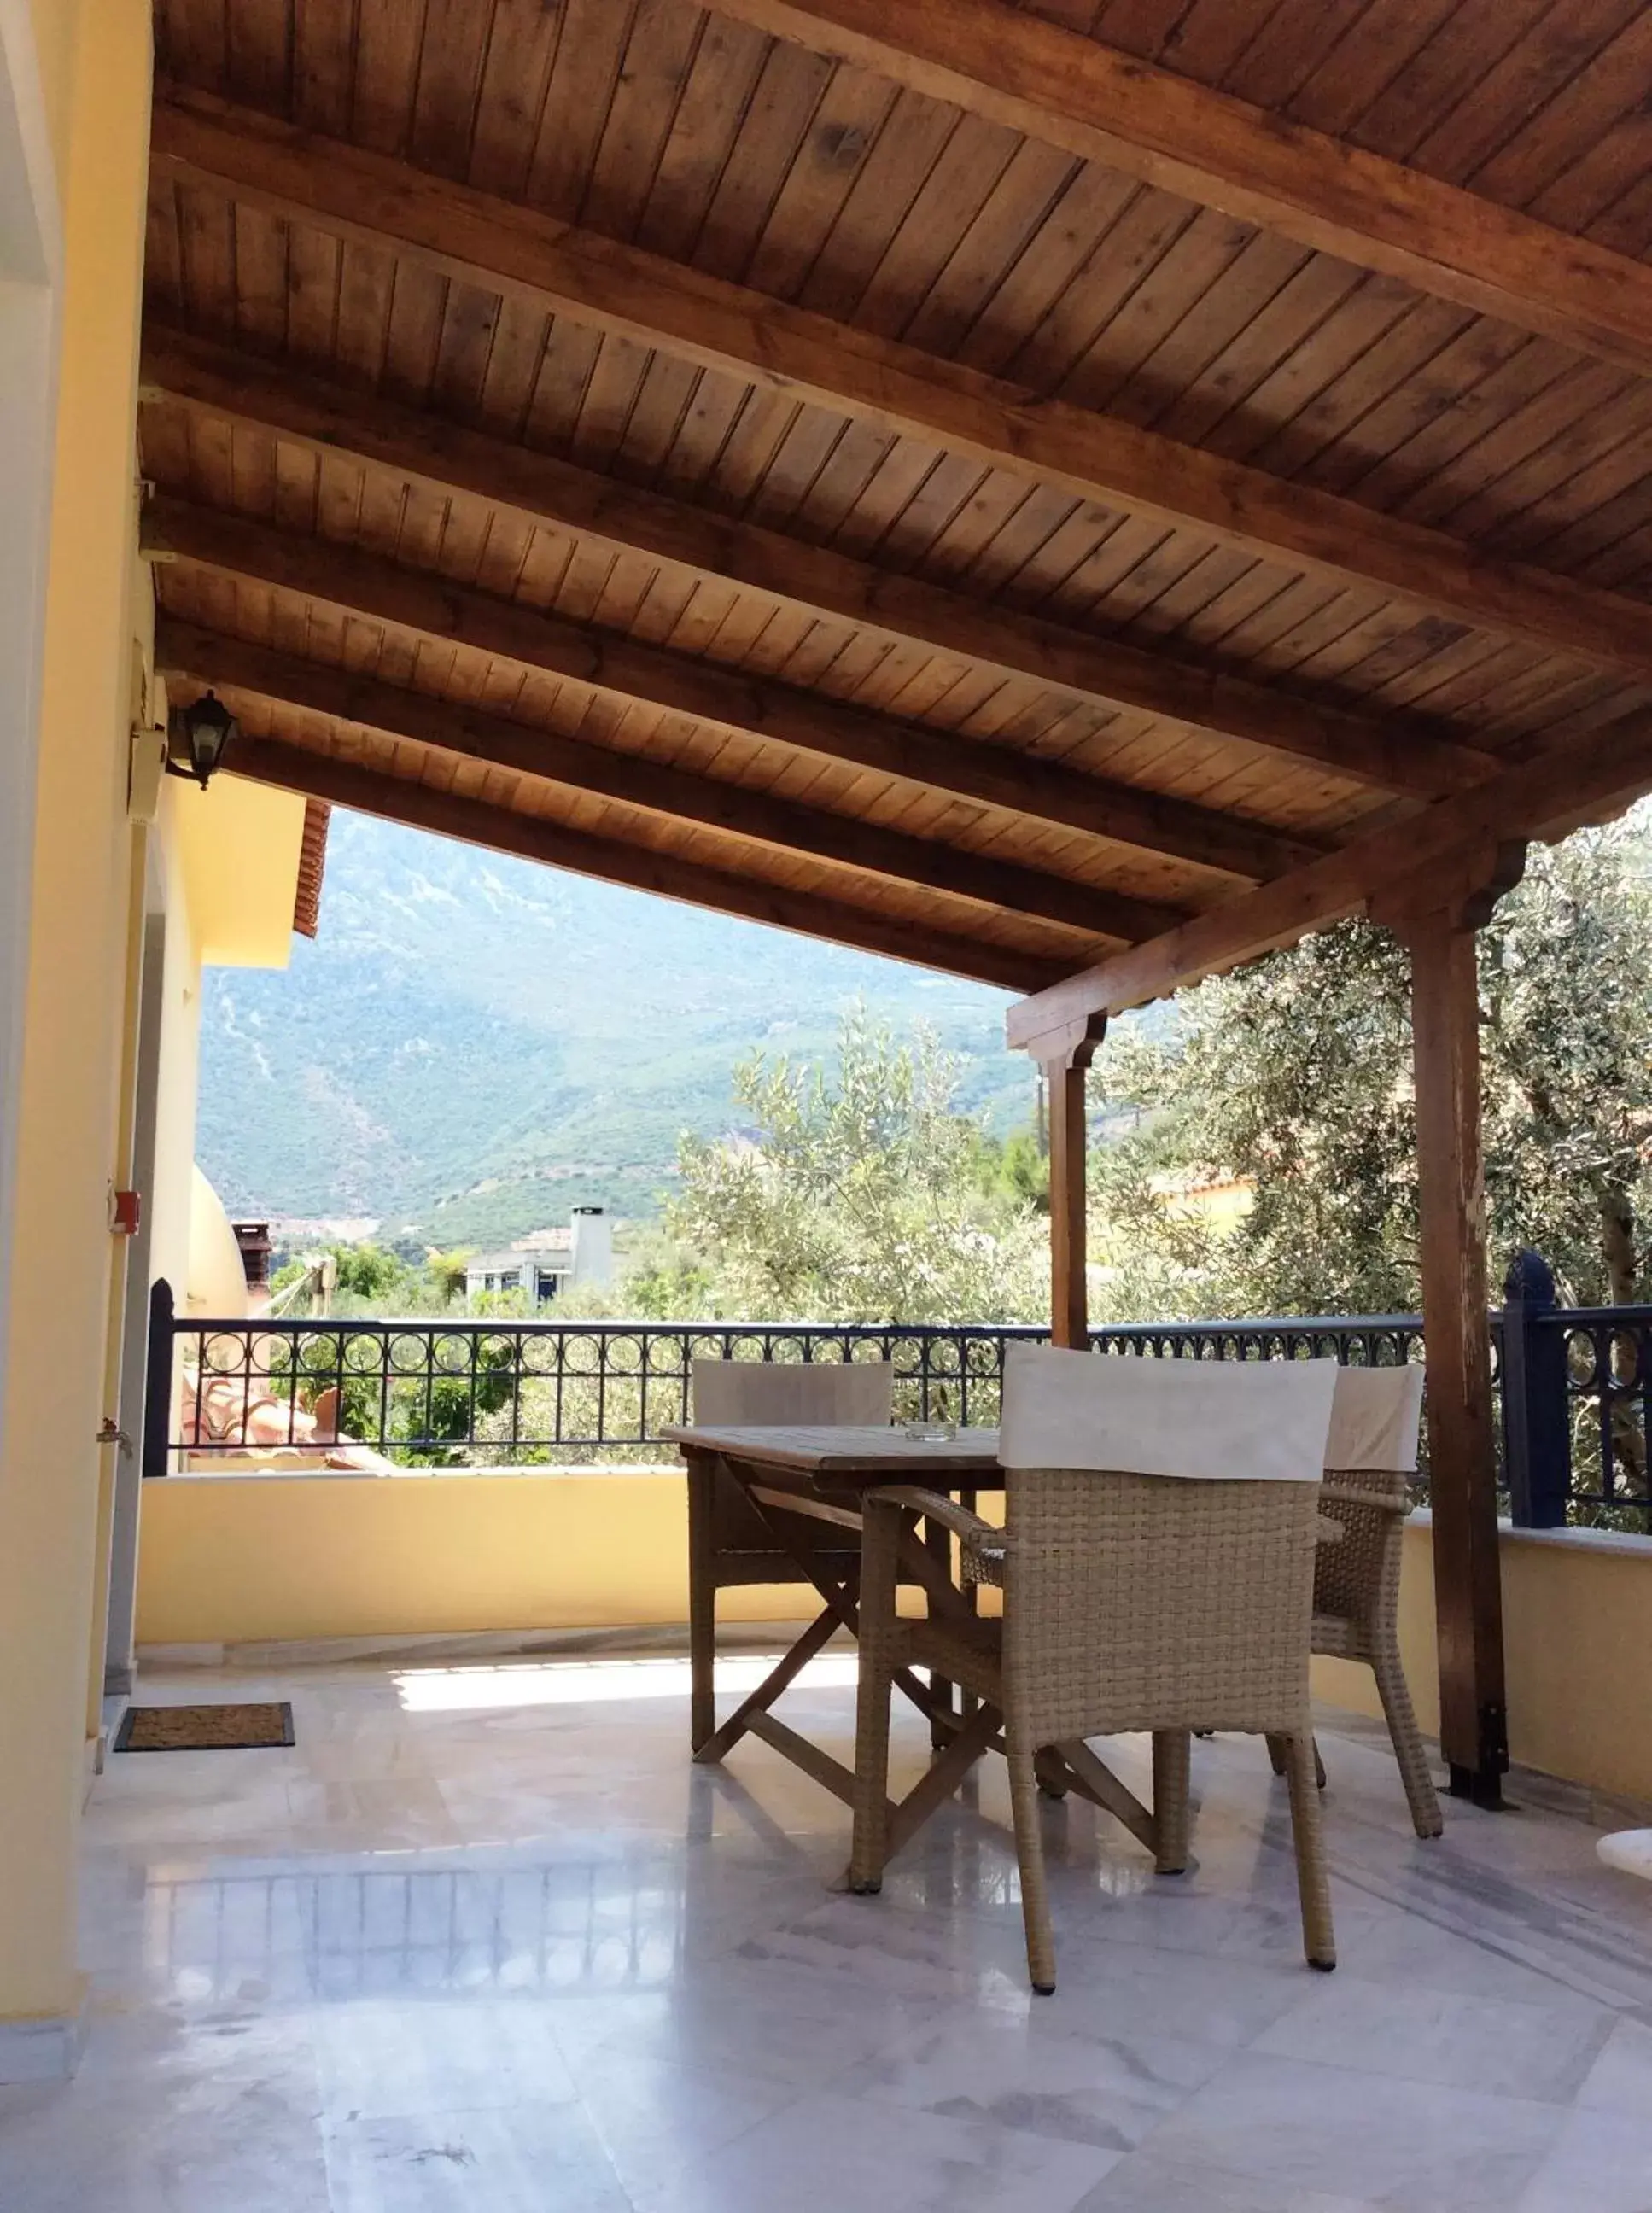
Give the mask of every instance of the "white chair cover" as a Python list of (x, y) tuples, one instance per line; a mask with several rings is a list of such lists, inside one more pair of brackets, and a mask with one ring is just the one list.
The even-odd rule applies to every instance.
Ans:
[(1417, 1469), (1424, 1375), (1420, 1364), (1405, 1366), (1338, 1369), (1325, 1462), (1327, 1470), (1340, 1472), (1381, 1471), (1409, 1474)]
[(1338, 1368), (1329, 1360), (1242, 1363), (1108, 1356), (1083, 1351), (1020, 1346), (1009, 1352), (1003, 1395), (999, 1460), (1006, 1468), (1088, 1469), (1193, 1478), (1320, 1481), (1322, 1478)]

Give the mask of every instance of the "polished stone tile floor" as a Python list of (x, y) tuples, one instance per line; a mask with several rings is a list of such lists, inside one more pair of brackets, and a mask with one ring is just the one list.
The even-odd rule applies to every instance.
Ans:
[[(993, 1765), (908, 1849), (878, 1899), (844, 1895), (844, 1809), (755, 1741), (710, 1771), (687, 1761), (686, 1670), (659, 1656), (149, 1673), (146, 1697), (292, 1698), (298, 1739), (293, 1750), (117, 1757), (98, 1784), (86, 1826), (84, 1957), (92, 1987), (88, 2053), (72, 2087), (0, 2092), (0, 2209), (21, 2213), (1646, 2213), (1652, 2206), (1652, 1887), (1600, 1867), (1588, 1821), (1534, 1783), (1503, 1816), (1452, 1806), (1443, 1841), (1415, 1841), (1382, 1739), (1346, 1720), (1323, 1732), (1341, 1968), (1321, 1978), (1301, 1963), (1283, 1795), (1258, 1743), (1226, 1738), (1195, 1747), (1197, 1868), (1167, 1882), (1124, 1832), (1076, 1801), (1046, 1805), (1062, 1981), (1053, 1999), (1028, 1994), (1003, 1776)], [(829, 1653), (786, 1704), (789, 1718), (849, 1756), (853, 1659)], [(1143, 1747), (1126, 1741), (1109, 1755), (1143, 1784)], [(896, 1755), (915, 1776), (926, 1747), (905, 1723)], [(730, 1692), (758, 1670), (731, 1659)]]

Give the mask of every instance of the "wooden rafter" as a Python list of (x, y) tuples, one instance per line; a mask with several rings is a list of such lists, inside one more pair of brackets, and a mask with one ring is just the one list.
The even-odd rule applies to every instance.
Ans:
[(1034, 988), (1052, 972), (1048, 960), (938, 930), (830, 898), (763, 882), (675, 857), (644, 850), (275, 741), (242, 737), (229, 765), (235, 773), (331, 803), (659, 896), (1013, 990)]
[(908, 88), (1363, 267), (1566, 344), (1643, 376), (1652, 373), (1652, 268), (1344, 141), (1328, 137), (993, 0), (727, 0), (720, 9), (784, 40), (867, 69)]
[[(789, 600), (795, 604), (1030, 679), (1069, 698), (1142, 712), (1319, 765), (1356, 784), (1424, 798), (1467, 788), (1496, 771), (1491, 757), (1453, 740), (1420, 716), (1365, 716), (935, 586), (751, 523), (644, 490), (383, 398), (350, 391), (275, 362), (151, 322), (144, 333), (143, 374), (145, 393), (266, 431), (320, 455), (348, 455), (444, 494), (461, 491), (533, 526), (552, 525)], [(1301, 842), (1257, 824), (1093, 778), (1074, 786), (1058, 780), (1040, 807), (1035, 779), (1026, 811), (1258, 880), (1310, 857)]]
[(1637, 602), (1521, 564), (1484, 555), (1441, 533), (1240, 464), (1066, 402), (1034, 397), (1011, 385), (360, 149), (192, 91), (159, 99), (152, 120), (155, 172), (414, 261), (444, 275), (631, 338), (899, 434), (916, 436), (977, 463), (1174, 524), (1192, 524), (1218, 542), (1310, 574), (1375, 587), (1400, 602), (1600, 665), (1652, 679), (1652, 629)]
[(832, 863), (986, 906), (1058, 924), (1090, 941), (1130, 942), (1174, 910), (930, 840), (528, 725), (163, 616), (157, 628), (157, 658), (163, 665), (220, 687), (256, 694), (662, 816), (712, 829), (802, 857)]
[(1183, 985), (1236, 966), (1393, 893), (1397, 886), (1436, 879), (1442, 900), (1460, 872), (1480, 873), (1498, 848), (1517, 840), (1560, 837), (1587, 823), (1606, 820), (1652, 787), (1652, 718), (1640, 713), (1546, 749), (1476, 791), (1442, 801), (1401, 823), (1377, 830), (1301, 869), (1050, 988), (1009, 1011), (1008, 1042), (1038, 1055), (1039, 1040), (1096, 1015), (1114, 1013), (1167, 996)]
[[(959, 780), (948, 771), (952, 752), (987, 749), (806, 691), (770, 682), (542, 613), (349, 546), (279, 531), (254, 521), (162, 496), (151, 503), (143, 517), (142, 545), (151, 557), (178, 557), (452, 644), (465, 645), (617, 697), (769, 740), (830, 759), (946, 789)], [(1132, 940), (1166, 924), (1170, 909), (1095, 891), (1095, 930)], [(1009, 805), (1016, 805), (1017, 756), (1004, 754), (1000, 771)]]
[(314, 940), (318, 934), (330, 822), (330, 808), (325, 802), (311, 798), (305, 808), (293, 920), (294, 932)]

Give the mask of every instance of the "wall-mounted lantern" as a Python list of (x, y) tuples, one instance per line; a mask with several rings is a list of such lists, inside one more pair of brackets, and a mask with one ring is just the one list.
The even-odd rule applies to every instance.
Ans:
[(192, 777), (205, 789), (211, 776), (222, 764), (225, 747), (239, 731), (238, 721), (210, 689), (189, 705), (174, 710), (171, 718), (172, 750), (167, 765), (169, 773)]

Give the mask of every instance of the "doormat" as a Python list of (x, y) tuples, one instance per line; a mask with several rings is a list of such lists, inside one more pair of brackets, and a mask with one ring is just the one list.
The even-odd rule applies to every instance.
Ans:
[(291, 1704), (284, 1702), (129, 1707), (119, 1725), (113, 1747), (116, 1753), (234, 1748), (285, 1748), (296, 1743)]

